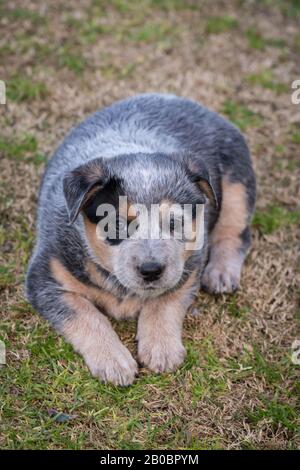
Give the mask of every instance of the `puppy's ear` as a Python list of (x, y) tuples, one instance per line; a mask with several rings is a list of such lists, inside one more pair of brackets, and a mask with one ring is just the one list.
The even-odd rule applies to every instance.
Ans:
[(194, 182), (198, 185), (199, 189), (203, 192), (210, 202), (215, 209), (218, 209), (218, 202), (216, 194), (212, 184), (208, 169), (203, 161), (200, 157), (194, 156), (187, 159), (187, 166), (188, 174), (192, 182)]
[(66, 200), (69, 218), (69, 222), (72, 224), (76, 219), (79, 213), (91, 198), (100, 190), (105, 186), (109, 179), (108, 171), (104, 164), (102, 159), (95, 159), (74, 169), (65, 175), (63, 182), (63, 187), (64, 195)]

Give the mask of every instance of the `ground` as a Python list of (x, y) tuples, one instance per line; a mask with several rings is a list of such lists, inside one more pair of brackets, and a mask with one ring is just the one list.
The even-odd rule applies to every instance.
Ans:
[[(293, 364), (291, 345), (296, 338), (300, 339), (299, 324), (299, 208), (300, 105), (291, 103), (291, 83), (300, 77), (300, 6), (298, 0), (235, 0), (210, 2), (203, 0), (123, 0), (41, 1), (0, 1), (0, 78), (7, 83), (7, 105), (0, 105), (0, 205), (0, 238), (2, 247), (0, 257), (0, 337), (6, 344), (7, 365), (0, 366), (0, 448), (99, 449), (294, 449), (299, 446), (299, 365)], [(228, 117), (242, 129), (249, 143), (257, 176), (258, 190), (257, 208), (253, 223), (253, 244), (243, 272), (241, 290), (234, 296), (213, 297), (201, 292), (195, 305), (199, 315), (188, 315), (184, 325), (184, 340), (188, 353), (185, 363), (175, 374), (156, 375), (142, 369), (133, 387), (122, 388), (104, 385), (92, 378), (80, 357), (35, 313), (24, 299), (23, 284), (26, 268), (35, 237), (35, 213), (39, 182), (46, 160), (70, 128), (99, 107), (136, 93), (146, 91), (167, 91), (192, 98)], [(135, 355), (135, 323), (121, 323), (114, 325), (122, 339)]]

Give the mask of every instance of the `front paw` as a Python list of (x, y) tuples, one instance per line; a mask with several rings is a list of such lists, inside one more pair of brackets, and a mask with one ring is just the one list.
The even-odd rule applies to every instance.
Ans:
[(120, 343), (111, 347), (109, 351), (102, 352), (101, 350), (92, 352), (85, 356), (86, 362), (93, 376), (98, 378), (105, 383), (111, 383), (115, 385), (127, 386), (133, 383), (134, 379), (137, 374), (138, 370), (137, 364), (129, 351), (124, 345)]
[(186, 353), (185, 349), (180, 340), (172, 338), (158, 339), (152, 341), (146, 338), (140, 340), (138, 344), (138, 357), (140, 362), (156, 373), (169, 372), (176, 370), (181, 365), (184, 360)]
[(208, 292), (213, 294), (232, 293), (236, 291), (239, 287), (240, 275), (240, 268), (234, 265), (234, 263), (226, 265), (218, 265), (214, 262), (209, 262), (204, 271), (201, 281), (201, 285), (204, 290)]

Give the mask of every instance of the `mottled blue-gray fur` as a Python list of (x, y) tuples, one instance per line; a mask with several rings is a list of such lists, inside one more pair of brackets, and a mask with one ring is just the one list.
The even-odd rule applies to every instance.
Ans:
[[(54, 279), (49, 269), (49, 258), (55, 257), (59, 258), (71, 273), (83, 282), (91, 284), (83, 269), (83, 261), (91, 257), (85, 238), (81, 214), (71, 226), (69, 222), (69, 214), (63, 189), (63, 180), (67, 173), (94, 159), (102, 159), (109, 173), (123, 180), (124, 189), (131, 197), (147, 203), (170, 196), (174, 200), (191, 197), (197, 199), (195, 184), (191, 182), (185, 166), (189, 158), (193, 158), (208, 171), (211, 185), (214, 189), (220, 207), (222, 202), (221, 179), (224, 174), (228, 175), (232, 182), (240, 182), (247, 187), (249, 219), (253, 210), (255, 195), (255, 181), (248, 149), (244, 139), (239, 130), (225, 119), (190, 100), (166, 94), (145, 94), (121, 101), (95, 113), (70, 132), (49, 162), (43, 179), (39, 197), (38, 211), (37, 242), (30, 262), (26, 284), (28, 298), (35, 308), (59, 330), (61, 322), (72, 313), (61, 299), (61, 288)], [(198, 265), (200, 275), (206, 259), (206, 249), (201, 253), (196, 253), (189, 262), (189, 269)], [(218, 216), (218, 210), (209, 205), (206, 224), (209, 232)], [(120, 283), (114, 278), (120, 289), (120, 295), (128, 295), (128, 288)], [(249, 239), (248, 232), (243, 235), (248, 245)]]

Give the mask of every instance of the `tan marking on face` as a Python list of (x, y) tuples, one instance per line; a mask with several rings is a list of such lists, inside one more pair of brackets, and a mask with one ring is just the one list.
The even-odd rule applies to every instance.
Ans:
[(134, 205), (130, 205), (128, 208), (127, 217), (128, 222), (132, 222), (132, 221), (136, 220), (137, 216), (138, 216), (138, 212)]
[(85, 231), (88, 243), (94, 254), (99, 260), (101, 266), (108, 271), (112, 272), (112, 259), (115, 253), (110, 245), (100, 238), (97, 234), (97, 230), (96, 229), (97, 225), (93, 223), (85, 216), (83, 216), (85, 228)]
[(226, 241), (226, 245), (233, 250), (237, 250), (241, 245), (241, 241), (239, 237), (247, 225), (248, 216), (246, 198), (246, 187), (241, 183), (232, 183), (226, 175), (222, 181), (222, 204), (220, 214), (215, 226), (211, 235), (211, 244), (215, 245)]
[(79, 208), (80, 211), (94, 195), (98, 192), (101, 187), (101, 185), (99, 184), (97, 184), (91, 188), (85, 195), (83, 200), (80, 206), (80, 210)]
[(96, 185), (88, 191), (84, 196), (82, 201), (76, 212), (75, 218), (76, 218), (81, 210), (86, 206), (90, 199), (92, 199), (93, 195), (97, 193), (99, 190), (101, 186), (100, 185)]
[(118, 212), (120, 216), (124, 219), (127, 219), (127, 217), (129, 205), (128, 199), (126, 197), (123, 197), (119, 198)]
[[(51, 270), (53, 275), (56, 280), (66, 291), (76, 293), (87, 299), (94, 304), (98, 306), (117, 319), (126, 318), (134, 318), (139, 312), (141, 305), (140, 299), (134, 297), (121, 300), (111, 293), (105, 290), (95, 287), (86, 285), (77, 279), (64, 267), (60, 261), (53, 257), (50, 262)], [(104, 287), (103, 278), (97, 271), (95, 267), (92, 268), (93, 263), (90, 263), (88, 269), (88, 273), (91, 277), (92, 282), (100, 287)]]
[(160, 205), (159, 203), (160, 207), (164, 207), (164, 206), (168, 208), (170, 208), (174, 203), (175, 202), (169, 199), (165, 198), (166, 199), (161, 200)]
[(137, 210), (134, 204), (129, 200), (128, 201), (128, 197), (123, 197), (119, 199), (119, 207), (118, 211), (120, 216), (124, 219), (130, 222), (136, 219), (137, 215)]
[[(141, 300), (137, 297), (131, 297), (120, 299), (116, 298), (111, 292), (107, 293), (106, 291), (107, 307), (107, 311), (110, 312), (113, 317), (117, 319), (128, 318), (133, 318), (137, 316), (140, 310), (141, 306)], [(88, 261), (86, 265), (86, 271), (89, 277), (93, 283), (100, 287), (112, 290), (111, 286), (108, 286), (106, 278), (97, 270), (96, 266), (92, 261)]]
[(212, 205), (212, 206), (216, 207), (217, 206), (217, 202), (216, 202), (214, 193), (212, 188), (208, 182), (208, 181), (200, 179), (197, 183), (197, 184), (201, 190), (206, 196)]

